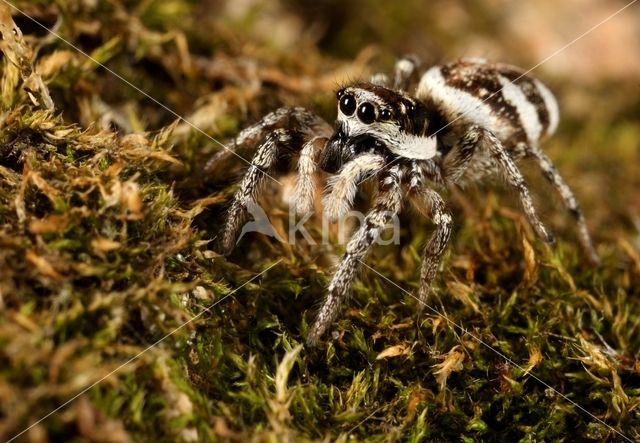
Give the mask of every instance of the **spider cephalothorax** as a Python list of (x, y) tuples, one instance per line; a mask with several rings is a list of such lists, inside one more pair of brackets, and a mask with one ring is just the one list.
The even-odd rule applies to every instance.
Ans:
[(360, 83), (337, 91), (338, 107), (337, 128), (321, 154), (320, 165), (323, 170), (332, 173), (337, 172), (344, 163), (365, 152), (382, 154), (388, 157), (399, 156), (407, 158), (428, 160), (436, 155), (436, 144), (435, 129), (430, 124), (428, 108), (421, 102), (410, 97), (406, 94), (373, 83)]
[[(554, 187), (577, 224), (580, 243), (590, 261), (597, 262), (599, 258), (593, 248), (579, 204), (551, 161), (539, 148), (540, 141), (554, 133), (558, 123), (558, 107), (552, 94), (542, 83), (512, 66), (470, 59), (432, 67), (422, 75), (413, 93), (406, 93), (417, 64), (409, 57), (397, 62), (392, 86), (384, 75), (375, 75), (370, 82), (354, 84), (337, 91), (338, 115), (333, 128), (318, 116), (302, 108), (281, 108), (264, 117), (262, 121), (242, 132), (236, 139), (235, 147), (250, 142), (261, 142), (231, 204), (221, 238), (221, 247), (226, 253), (234, 246), (236, 234), (249, 206), (255, 202), (257, 191), (267, 175), (272, 174), (279, 159), (284, 156), (298, 156), (298, 178), (293, 201), (296, 212), (304, 215), (312, 210), (315, 190), (313, 177), (319, 165), (322, 170), (334, 175), (324, 199), (324, 212), (331, 220), (343, 216), (351, 207), (358, 185), (369, 176), (378, 180), (378, 190), (372, 207), (346, 247), (346, 251), (331, 280), (326, 298), (307, 337), (308, 343), (315, 344), (336, 317), (366, 254), (392, 218), (400, 212), (404, 199), (409, 198), (433, 221), (435, 228), (425, 248), (421, 270), (420, 307), (425, 303), (451, 232), (452, 218), (437, 190), (443, 187), (474, 181), (498, 172), (517, 193), (527, 219), (539, 237), (548, 242), (554, 238), (538, 217), (527, 186), (515, 162), (521, 158), (532, 158)], [(218, 163), (219, 155), (210, 164)]]

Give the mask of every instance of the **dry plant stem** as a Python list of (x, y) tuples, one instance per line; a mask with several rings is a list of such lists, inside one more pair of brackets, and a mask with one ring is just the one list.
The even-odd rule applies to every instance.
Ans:
[(34, 105), (37, 105), (49, 110), (54, 110), (54, 104), (47, 87), (44, 83), (41, 76), (36, 71), (34, 67), (34, 54), (32, 49), (26, 42), (21, 31), (16, 25), (11, 16), (11, 11), (5, 3), (0, 3), (0, 30), (3, 40), (2, 44), (4, 47), (3, 51), (5, 56), (9, 62), (18, 68), (24, 84), (24, 88)]

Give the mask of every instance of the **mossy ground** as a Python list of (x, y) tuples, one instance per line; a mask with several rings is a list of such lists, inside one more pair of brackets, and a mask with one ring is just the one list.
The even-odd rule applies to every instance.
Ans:
[[(593, 415), (632, 439), (640, 439), (640, 124), (638, 80), (594, 72), (575, 79), (559, 74), (546, 78), (567, 108), (558, 134), (544, 146), (580, 199), (604, 263), (597, 270), (585, 265), (568, 218), (534, 170), (526, 170), (543, 215), (557, 232), (558, 244), (548, 248), (534, 238), (518, 211), (515, 199), (499, 186), (486, 185), (450, 196), (457, 227), (430, 305), (465, 330), (460, 330), (428, 308), (419, 321), (415, 317), (420, 253), (431, 226), (408, 212), (402, 218), (401, 246), (378, 247), (366, 263), (390, 280), (364, 269), (330, 337), (316, 349), (300, 347), (342, 247), (279, 243), (261, 235), (248, 234), (228, 258), (215, 253), (215, 238), (243, 165), (211, 178), (202, 175), (202, 166), (221, 146), (14, 10), (10, 10), (25, 39), (11, 33), (7, 11), (3, 12), (0, 144), (0, 440), (6, 441), (96, 382), (101, 382), (20, 436), (18, 441), (302, 441), (306, 440), (435, 441), (614, 441), (622, 439)], [(228, 140), (242, 127), (282, 104), (306, 105), (332, 120), (336, 85), (380, 68), (389, 68), (395, 55), (413, 50), (430, 62), (466, 55), (465, 45), (490, 48), (509, 62), (529, 67), (537, 61), (523, 41), (504, 39), (511, 27), (500, 1), (485, 8), (483, 2), (434, 2), (429, 9), (416, 0), (393, 7), (391, 2), (241, 2), (32, 0), (12, 3), (216, 139)], [(286, 228), (280, 187), (268, 186), (265, 206), (275, 227)], [(589, 412), (592, 417), (557, 394), (557, 390)], [(512, 366), (494, 348), (519, 366)]]

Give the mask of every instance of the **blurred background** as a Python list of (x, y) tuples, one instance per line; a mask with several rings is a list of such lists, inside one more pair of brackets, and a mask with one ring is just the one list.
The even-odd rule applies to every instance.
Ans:
[[(223, 21), (246, 26), (246, 34), (265, 43), (304, 57), (304, 46), (317, 46), (325, 52), (342, 58), (353, 59), (368, 46), (375, 45), (386, 56), (405, 53), (416, 53), (429, 63), (461, 57), (474, 56), (507, 61), (528, 68), (546, 59), (629, 3), (624, 1), (572, 0), (561, 2), (550, 0), (523, 2), (504, 0), (476, 1), (422, 1), (410, 0), (397, 5), (382, 1), (357, 0), (348, 2), (333, 0), (307, 1), (262, 1), (243, 0), (230, 2), (216, 2), (205, 7), (215, 10), (216, 4), (223, 9), (222, 14), (213, 14)], [(544, 63), (539, 71), (590, 85), (613, 81), (632, 81), (640, 76), (640, 34), (638, 27), (640, 8), (633, 6)]]

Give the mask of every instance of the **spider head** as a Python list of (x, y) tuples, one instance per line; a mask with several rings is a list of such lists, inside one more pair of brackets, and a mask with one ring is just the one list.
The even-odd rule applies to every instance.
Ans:
[(436, 155), (435, 138), (428, 133), (427, 108), (423, 103), (401, 92), (369, 83), (360, 83), (337, 91), (338, 107), (338, 115), (335, 132), (327, 143), (320, 160), (320, 167), (327, 172), (335, 173), (346, 163), (360, 154), (374, 152), (389, 157), (399, 156), (408, 158), (427, 159)]

